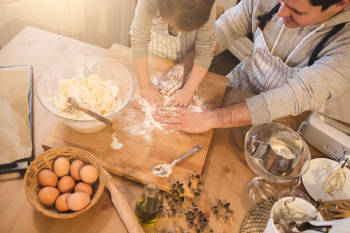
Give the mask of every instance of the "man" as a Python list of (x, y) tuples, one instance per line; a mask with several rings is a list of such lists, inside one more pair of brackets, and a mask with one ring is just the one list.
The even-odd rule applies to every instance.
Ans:
[(168, 128), (193, 133), (199, 133), (207, 131), (213, 128), (228, 128), (268, 122), (289, 115), (298, 115), (305, 111), (312, 110), (318, 110), (326, 101), (334, 98), (350, 88), (350, 22), (350, 0), (242, 0), (239, 4), (225, 12), (216, 23), (217, 31), (217, 40), (219, 51), (225, 50), (232, 41), (252, 33), (254, 37), (254, 46), (252, 54), (234, 68), (228, 76), (229, 80), (229, 86), (242, 89), (258, 95), (247, 99), (243, 102), (226, 107), (198, 113), (186, 110), (170, 114), (160, 111), (156, 116), (157, 121), (169, 123)]

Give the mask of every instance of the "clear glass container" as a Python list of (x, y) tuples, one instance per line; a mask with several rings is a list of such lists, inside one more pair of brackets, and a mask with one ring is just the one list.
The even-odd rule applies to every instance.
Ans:
[(74, 55), (62, 59), (45, 69), (40, 77), (36, 86), (36, 93), (42, 105), (50, 112), (55, 115), (64, 123), (76, 131), (82, 133), (94, 133), (104, 128), (105, 124), (95, 119), (83, 120), (70, 118), (62, 114), (53, 103), (53, 98), (58, 95), (60, 79), (73, 79), (78, 80), (87, 78), (91, 75), (98, 75), (103, 81), (107, 81), (119, 88), (118, 97), (118, 106), (110, 115), (104, 116), (112, 120), (118, 112), (122, 110), (131, 99), (134, 91), (134, 81), (132, 76), (128, 69), (113, 58), (93, 56), (78, 55)]
[[(247, 191), (250, 196), (250, 200), (255, 203), (261, 199), (268, 197), (279, 192), (279, 197), (286, 196), (304, 196), (296, 189), (300, 182), (300, 177), (309, 169), (311, 157), (308, 146), (298, 133), (284, 125), (272, 122), (270, 123), (265, 123), (253, 126), (247, 133), (244, 140), (244, 150), (245, 158), (250, 168), (259, 176), (250, 181), (246, 186)], [(296, 185), (287, 190), (276, 190), (274, 183), (283, 183), (291, 181), (298, 181)], [(304, 195), (306, 200), (309, 199), (305, 193)]]
[(159, 193), (157, 185), (153, 183), (152, 183), (145, 185), (143, 194), (138, 200), (136, 204), (135, 211), (136, 216), (138, 220), (141, 224), (151, 224), (155, 223), (158, 219), (160, 215), (161, 211), (161, 201), (159, 197)]

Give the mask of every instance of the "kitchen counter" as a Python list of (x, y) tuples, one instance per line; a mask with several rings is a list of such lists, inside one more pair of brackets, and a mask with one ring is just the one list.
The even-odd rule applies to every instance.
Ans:
[[(239, 232), (240, 225), (249, 207), (246, 200), (245, 185), (255, 174), (249, 168), (244, 159), (243, 148), (243, 138), (247, 128), (238, 128), (233, 130), (225, 129), (217, 129), (214, 133), (203, 170), (202, 176), (204, 183), (202, 193), (197, 200), (200, 208), (207, 209), (219, 199), (230, 202), (234, 213), (229, 221), (225, 223), (218, 221), (212, 221), (208, 224), (216, 232)], [(1, 210), (0, 217), (0, 226), (1, 232), (11, 233), (20, 232), (39, 232), (43, 233), (64, 232), (79, 232), (90, 233), (94, 232), (115, 233), (123, 233), (127, 231), (112, 203), (106, 190), (99, 202), (88, 211), (75, 218), (63, 220), (49, 218), (35, 211), (26, 198), (23, 179), (15, 174), (0, 175), (0, 206)], [(0, 51), (0, 66), (15, 65), (32, 65), (34, 72), (34, 83), (46, 67), (63, 57), (75, 54), (106, 56), (108, 50), (59, 35), (27, 26)], [(43, 151), (42, 146), (43, 141), (57, 121), (47, 110), (42, 107), (34, 93), (34, 132), (35, 152), (37, 156)], [(122, 194), (124, 194), (130, 205), (134, 204), (135, 200), (140, 196), (143, 190), (143, 185), (128, 180), (117, 176), (113, 176), (115, 184)], [(120, 62), (131, 65), (131, 55), (130, 48), (114, 44), (113, 48), (120, 49)], [(173, 63), (164, 59), (153, 57), (151, 64), (154, 68), (163, 71), (167, 70)], [(295, 129), (305, 116), (297, 118), (282, 119), (281, 121)], [(234, 89), (228, 94), (233, 96), (232, 100), (237, 101), (250, 94)], [(311, 148), (312, 155), (318, 157), (323, 155)], [(216, 74), (208, 73), (208, 76), (216, 77), (221, 81), (223, 77)], [(153, 232), (153, 228), (145, 228), (145, 232)]]

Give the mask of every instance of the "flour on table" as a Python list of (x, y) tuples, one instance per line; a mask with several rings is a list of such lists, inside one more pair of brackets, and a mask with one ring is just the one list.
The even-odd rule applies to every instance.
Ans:
[[(170, 106), (166, 106), (171, 100), (173, 95), (176, 91), (182, 87), (185, 81), (184, 72), (184, 67), (181, 65), (177, 65), (164, 75), (164, 74), (159, 73), (152, 76), (151, 79), (152, 84), (159, 87), (160, 91), (163, 95), (164, 100), (162, 110), (163, 111), (173, 112), (184, 108)], [(135, 100), (140, 104), (142, 110), (145, 114), (144, 122), (141, 124), (123, 128), (124, 131), (128, 132), (133, 135), (144, 135), (149, 140), (151, 139), (150, 134), (152, 130), (157, 129), (166, 132), (164, 133), (170, 132), (164, 128), (167, 124), (158, 122), (153, 118), (153, 114), (158, 110), (158, 106), (150, 104), (143, 98), (139, 95), (134, 95)], [(198, 112), (202, 112), (202, 102), (196, 94), (193, 98), (193, 102), (186, 108), (193, 111)]]
[(144, 99), (139, 97), (138, 102), (141, 106), (141, 110), (145, 113), (144, 126), (147, 129), (152, 129), (156, 128), (162, 130), (164, 130), (163, 126), (167, 125), (166, 124), (155, 121), (152, 114), (157, 110), (157, 106), (155, 105), (151, 105)]
[(117, 136), (116, 133), (113, 133), (112, 136), (112, 141), (110, 145), (111, 148), (115, 150), (118, 150), (122, 148), (123, 146), (123, 144), (119, 142), (116, 136)]
[(133, 125), (135, 126), (126, 127), (122, 128), (125, 129), (123, 130), (131, 134), (136, 135), (143, 135), (147, 133), (147, 131), (143, 126), (137, 125)]

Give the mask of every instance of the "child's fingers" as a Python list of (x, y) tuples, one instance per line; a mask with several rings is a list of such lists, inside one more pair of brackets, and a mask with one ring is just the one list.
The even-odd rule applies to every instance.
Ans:
[(176, 100), (174, 98), (170, 100), (166, 106), (167, 107), (174, 106), (176, 105), (174, 105)]
[(157, 93), (157, 95), (155, 95), (154, 102), (159, 106), (161, 106), (162, 100), (162, 96), (161, 95)]

